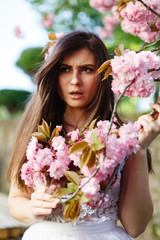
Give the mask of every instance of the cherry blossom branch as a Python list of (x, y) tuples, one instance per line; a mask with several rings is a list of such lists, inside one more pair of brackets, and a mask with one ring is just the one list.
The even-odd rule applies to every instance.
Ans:
[(107, 186), (104, 192), (103, 197), (100, 201), (96, 209), (95, 208), (95, 212), (98, 211), (98, 210), (104, 201), (104, 199), (108, 192), (112, 184), (114, 178), (117, 174), (119, 169), (120, 164), (118, 164), (116, 168), (115, 168), (113, 173)]
[(138, 53), (144, 50), (149, 47), (153, 46), (158, 43), (160, 42), (160, 39), (156, 40), (158, 41), (153, 42), (150, 44), (144, 46), (139, 50), (135, 52)]
[(159, 71), (160, 70), (160, 66), (158, 69), (149, 69), (148, 72), (157, 71)]
[[(114, 104), (113, 110), (110, 122), (110, 125), (108, 131), (106, 135), (106, 142), (107, 142), (109, 134), (110, 133), (113, 122), (113, 120), (115, 116), (117, 111), (117, 107), (119, 103), (120, 100), (124, 94), (128, 87), (134, 83), (135, 79), (133, 79), (124, 89), (117, 99)], [(101, 163), (97, 166), (95, 170), (86, 182), (77, 188), (77, 190), (69, 197), (60, 201), (60, 205), (62, 202), (63, 204), (71, 199), (76, 196), (79, 191), (95, 176), (99, 169), (104, 159), (104, 155), (103, 154), (103, 158)], [(107, 186), (106, 187), (103, 197), (98, 206), (98, 208), (100, 207), (103, 202), (106, 195), (112, 183), (112, 182), (118, 171), (119, 167), (120, 164), (118, 164), (113, 173), (111, 177)]]
[[(77, 195), (77, 194), (90, 180), (95, 176), (99, 169), (101, 164), (99, 164), (96, 169), (85, 183), (78, 187), (77, 189), (70, 197), (60, 201), (60, 203), (64, 203), (68, 201)], [(104, 157), (103, 158), (104, 160)]]
[(152, 8), (143, 2), (143, 0), (136, 0), (142, 3), (147, 9), (159, 17), (160, 17), (160, 14), (158, 13)]
[(160, 50), (160, 47), (158, 47), (156, 48), (150, 51), (153, 52)]
[(127, 89), (128, 89), (128, 87), (132, 85), (135, 81), (135, 79), (134, 79), (127, 85), (126, 86), (122, 92), (119, 96), (115, 101), (114, 105), (113, 110), (110, 121), (110, 125), (108, 131), (106, 135), (106, 141), (107, 143), (108, 136), (110, 132), (113, 122), (113, 120), (116, 114), (117, 110), (117, 109), (119, 102)]

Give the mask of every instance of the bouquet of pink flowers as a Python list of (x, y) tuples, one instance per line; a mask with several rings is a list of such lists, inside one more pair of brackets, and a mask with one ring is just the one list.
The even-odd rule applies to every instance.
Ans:
[(138, 128), (137, 124), (130, 122), (119, 127), (113, 123), (109, 132), (110, 125), (110, 121), (98, 121), (95, 127), (96, 120), (91, 123), (89, 127), (80, 132), (78, 129), (67, 134), (66, 138), (60, 135), (62, 127), (58, 125), (51, 133), (51, 124), (50, 126), (44, 121), (38, 128), (38, 132), (34, 133), (28, 146), (26, 153), (27, 161), (22, 165), (21, 177), (27, 186), (36, 188), (38, 186), (42, 184), (48, 185), (48, 184), (65, 182), (65, 186), (57, 189), (54, 195), (57, 198), (61, 198), (64, 202), (64, 213), (65, 219), (70, 218), (73, 223), (76, 220), (80, 212), (80, 202), (82, 202), (96, 208), (101, 200), (102, 201), (101, 208), (106, 207), (110, 196), (105, 193), (105, 186), (111, 184), (113, 189), (120, 181), (116, 174), (113, 174), (117, 166), (124, 163), (125, 157), (133, 153), (136, 153), (139, 148), (138, 133)]

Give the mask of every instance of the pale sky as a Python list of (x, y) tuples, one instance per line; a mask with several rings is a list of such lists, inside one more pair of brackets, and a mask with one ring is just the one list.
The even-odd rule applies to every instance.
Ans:
[[(8, 88), (11, 89), (22, 89), (32, 91), (34, 87), (29, 77), (25, 74), (19, 68), (15, 66), (15, 63), (18, 59), (22, 51), (26, 48), (31, 47), (44, 46), (48, 40), (48, 35), (40, 23), (40, 15), (34, 10), (32, 8), (31, 4), (28, 3), (27, 0), (0, 0), (0, 52), (1, 56), (0, 65), (0, 90)], [(14, 30), (17, 25), (20, 27), (25, 37), (21, 39), (16, 38), (14, 34)]]

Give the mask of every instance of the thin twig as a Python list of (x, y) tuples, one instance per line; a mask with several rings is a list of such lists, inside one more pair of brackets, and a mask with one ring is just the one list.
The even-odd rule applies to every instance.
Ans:
[(139, 50), (135, 52), (138, 53), (146, 49), (147, 48), (148, 48), (155, 45), (156, 44), (160, 42), (160, 39), (156, 40), (158, 41), (153, 42), (150, 44), (144, 46)]
[(158, 69), (149, 69), (148, 72), (157, 71), (159, 71), (160, 70), (160, 66)]
[(107, 186), (104, 192), (103, 197), (100, 201), (96, 209), (94, 210), (97, 211), (98, 211), (98, 210), (104, 201), (104, 199), (108, 192), (112, 184), (114, 177), (117, 175), (120, 164), (118, 164), (113, 173)]
[[(113, 120), (115, 116), (117, 109), (118, 104), (120, 100), (129, 86), (136, 80), (134, 78), (124, 89), (118, 98), (115, 102), (111, 118), (109, 129), (106, 135), (106, 141), (107, 143), (108, 136), (110, 132), (113, 122)], [(60, 203), (64, 203), (68, 201), (77, 195), (77, 194), (91, 179), (95, 176), (99, 169), (101, 165), (101, 162), (96, 168), (95, 170), (89, 178), (83, 185), (79, 186), (77, 190), (72, 195), (66, 199), (61, 200)], [(118, 170), (119, 165), (118, 165), (116, 169), (117, 169), (117, 171), (113, 171), (115, 172), (113, 173), (109, 182), (108, 185), (111, 186), (112, 182), (113, 179)], [(104, 200), (105, 195), (102, 199), (104, 202)], [(103, 158), (102, 163), (104, 159), (104, 155)], [(99, 208), (101, 206), (100, 204)]]
[(136, 0), (142, 3), (147, 9), (159, 17), (160, 17), (160, 14), (158, 13), (152, 8), (143, 2), (143, 0)]
[(154, 52), (160, 50), (160, 47), (158, 47), (156, 48), (151, 50), (151, 52)]

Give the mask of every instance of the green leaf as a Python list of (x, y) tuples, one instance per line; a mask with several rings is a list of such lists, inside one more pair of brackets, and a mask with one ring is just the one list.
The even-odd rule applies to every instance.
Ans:
[(69, 182), (68, 184), (67, 182), (67, 187), (70, 191), (71, 192), (73, 193), (77, 191), (78, 188), (77, 185), (71, 182)]
[(88, 168), (90, 168), (95, 165), (95, 154), (91, 149), (87, 149), (82, 155), (80, 159), (80, 168), (83, 168), (84, 166), (88, 166)]
[(97, 120), (97, 118), (93, 120), (89, 126), (89, 130), (92, 130), (94, 127)]
[(51, 140), (55, 137), (59, 136), (59, 132), (61, 131), (61, 126), (57, 127), (52, 131), (51, 137)]
[(76, 153), (80, 151), (82, 151), (86, 148), (88, 147), (88, 143), (83, 141), (84, 142), (79, 142), (75, 144), (71, 147), (70, 151), (71, 155), (72, 153)]
[(42, 128), (45, 133), (50, 137), (50, 128), (46, 121), (44, 119), (42, 123)]
[(76, 172), (72, 171), (65, 171), (65, 175), (67, 179), (73, 183), (78, 186), (79, 184), (79, 176)]
[(31, 135), (37, 138), (37, 139), (43, 142), (46, 142), (47, 140), (46, 136), (42, 133), (36, 132)]
[(102, 143), (100, 138), (98, 136), (97, 138), (98, 132), (96, 128), (92, 133), (90, 137), (91, 143), (92, 143), (91, 148), (93, 151), (98, 151), (104, 148), (105, 147), (103, 143)]
[(58, 189), (53, 195), (54, 198), (61, 198), (61, 197), (74, 192), (70, 191), (72, 190), (68, 188), (60, 188), (62, 189)]
[(118, 56), (124, 55), (124, 45), (122, 44), (120, 44), (117, 48), (116, 47), (114, 51), (117, 56)]
[(72, 202), (68, 204), (69, 203), (65, 204), (64, 209), (65, 222), (68, 218), (70, 218), (72, 223), (76, 222), (75, 221), (78, 217), (80, 213), (80, 203), (79, 199), (72, 199)]
[(85, 203), (89, 202), (91, 200), (88, 198), (82, 193), (80, 197), (80, 202)]
[(38, 125), (38, 132), (43, 134), (44, 136), (49, 138), (50, 137), (44, 130), (42, 125)]

